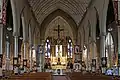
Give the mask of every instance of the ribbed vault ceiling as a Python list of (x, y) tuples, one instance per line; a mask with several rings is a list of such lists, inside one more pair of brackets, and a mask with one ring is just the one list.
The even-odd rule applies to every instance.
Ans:
[(40, 25), (41, 25), (42, 22), (49, 14), (58, 9), (60, 9), (67, 13), (68, 14), (73, 18), (76, 23), (76, 24), (80, 24), (79, 23), (83, 17), (84, 13), (85, 13), (88, 6), (91, 0), (28, 0), (29, 3), (31, 7), (36, 18)]

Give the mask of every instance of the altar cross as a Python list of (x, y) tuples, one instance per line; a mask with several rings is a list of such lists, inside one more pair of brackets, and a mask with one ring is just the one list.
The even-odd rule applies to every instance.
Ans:
[(65, 29), (60, 29), (60, 25), (58, 25), (58, 29), (55, 29), (53, 30), (58, 32), (58, 39), (60, 39), (60, 31), (63, 31)]

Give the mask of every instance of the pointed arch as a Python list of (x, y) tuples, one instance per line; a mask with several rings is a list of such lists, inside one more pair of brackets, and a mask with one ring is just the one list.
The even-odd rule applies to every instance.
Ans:
[(76, 39), (77, 31), (77, 26), (75, 22), (72, 17), (65, 12), (59, 9), (56, 10), (47, 16), (42, 23), (40, 27), (40, 33), (41, 31), (40, 35), (41, 33), (41, 39), (44, 39), (45, 34), (44, 34), (46, 30), (48, 25), (55, 17), (60, 16), (66, 20), (70, 26), (73, 31), (74, 39)]

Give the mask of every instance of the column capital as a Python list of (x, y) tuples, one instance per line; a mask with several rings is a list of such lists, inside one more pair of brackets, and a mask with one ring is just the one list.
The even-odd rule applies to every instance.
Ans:
[(13, 36), (15, 37), (18, 37), (19, 35), (19, 33), (17, 32), (13, 32)]
[(23, 43), (28, 43), (28, 41), (27, 40), (23, 40)]
[(101, 32), (100, 37), (105, 36), (106, 36), (106, 32)]

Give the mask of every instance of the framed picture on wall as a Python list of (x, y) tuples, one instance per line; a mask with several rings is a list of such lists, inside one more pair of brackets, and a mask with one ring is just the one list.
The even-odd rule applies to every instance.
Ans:
[(18, 58), (13, 58), (13, 65), (16, 66), (18, 65)]
[(77, 54), (80, 52), (80, 48), (79, 45), (75, 45), (74, 48), (74, 53)]
[(23, 61), (23, 66), (27, 66), (27, 59), (26, 59), (24, 60)]

